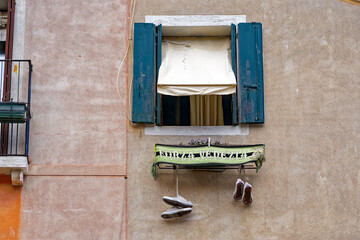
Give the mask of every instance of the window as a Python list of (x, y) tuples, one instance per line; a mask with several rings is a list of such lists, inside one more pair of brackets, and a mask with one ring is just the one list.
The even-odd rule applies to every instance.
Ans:
[[(190, 118), (191, 112), (190, 107), (191, 101), (189, 96), (170, 96), (157, 93), (157, 83), (161, 63), (162, 47), (162, 42), (166, 37), (163, 33), (163, 28), (161, 24), (157, 25), (150, 23), (135, 23), (134, 36), (133, 94), (132, 122), (137, 123), (155, 123), (158, 125), (192, 125)], [(237, 81), (236, 93), (229, 95), (222, 95), (223, 125), (236, 125), (239, 123), (264, 123), (264, 108), (262, 62), (262, 27), (260, 23), (239, 23), (236, 28), (235, 23), (228, 27), (229, 30), (227, 35), (231, 42), (231, 65)], [(194, 35), (194, 31), (190, 31)]]

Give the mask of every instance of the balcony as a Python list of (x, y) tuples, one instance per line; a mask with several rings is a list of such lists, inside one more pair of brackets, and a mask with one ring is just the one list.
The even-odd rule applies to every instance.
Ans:
[(0, 125), (1, 129), (0, 142), (0, 174), (11, 175), (13, 185), (23, 185), (23, 175), (27, 173), (29, 161), (29, 140), (30, 120), (31, 116), (30, 112), (31, 90), (31, 77), (32, 67), (31, 60), (0, 60), (0, 96), (1, 100), (0, 105)]

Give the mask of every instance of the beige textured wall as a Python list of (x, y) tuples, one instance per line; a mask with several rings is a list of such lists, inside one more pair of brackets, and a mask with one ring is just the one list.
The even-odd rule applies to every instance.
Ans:
[(119, 82), (120, 88), (117, 94), (116, 81), (118, 67), (125, 52), (128, 27), (129, 6), (127, 0), (105, 1), (61, 1), (21, 0), (18, 4), (25, 4), (26, 14), (23, 29), (17, 32), (24, 32), (24, 58), (31, 59), (33, 64), (32, 85), (32, 114), (30, 138), (30, 154), (32, 161), (29, 174), (26, 178), (23, 186), (20, 235), (25, 239), (119, 239), (122, 224), (123, 228), (122, 237), (126, 236), (125, 187), (127, 140), (126, 102), (126, 65), (121, 72)]
[(125, 202), (125, 180), (121, 177), (95, 176), (84, 176), (80, 177), (76, 176), (33, 176), (27, 178), (23, 188), (22, 197), (20, 238), (25, 240), (30, 239), (94, 239), (120, 239), (120, 234), (124, 240), (125, 238), (126, 229), (125, 225), (126, 221)]
[(246, 14), (248, 22), (254, 21), (263, 23), (265, 105), (266, 123), (262, 126), (250, 126), (250, 135), (235, 137), (212, 137), (221, 141), (237, 144), (266, 143), (267, 159), (260, 174), (248, 173), (252, 184), (254, 201), (249, 208), (232, 200), (232, 194), (237, 175), (236, 171), (228, 171), (221, 173), (201, 173), (190, 171), (180, 171), (180, 193), (195, 203), (193, 212), (184, 219), (165, 221), (159, 215), (169, 207), (161, 201), (162, 195), (175, 195), (175, 181), (171, 172), (161, 171), (157, 180), (153, 180), (150, 172), (154, 143), (187, 143), (191, 137), (159, 136), (145, 136), (142, 128), (129, 128), (128, 139), (128, 202), (128, 229), (129, 239), (357, 239), (360, 234), (360, 165), (359, 161), (360, 141), (360, 33), (358, 24), (360, 20), (360, 6), (335, 0), (301, 1), (256, 1), (252, 0), (236, 1), (190, 1), (138, 0), (135, 12), (135, 21), (144, 22), (145, 15), (229, 14)]
[[(251, 126), (249, 136), (229, 137), (212, 137), (221, 141), (240, 144), (265, 143), (267, 147), (267, 161), (259, 174), (248, 173), (254, 188), (254, 202), (249, 208), (234, 202), (231, 197), (237, 175), (235, 171), (216, 173), (180, 172), (180, 193), (195, 203), (193, 212), (188, 217), (175, 221), (165, 221), (159, 216), (167, 207), (160, 198), (165, 195), (175, 195), (175, 182), (171, 172), (162, 171), (155, 182), (150, 173), (154, 143), (186, 143), (191, 137), (145, 136), (142, 128), (127, 128), (126, 101), (126, 73), (121, 74), (119, 96), (116, 90), (117, 68), (125, 51), (129, 9), (127, 1), (50, 1), (26, 0), (26, 8), (24, 57), (32, 60), (34, 65), (30, 156), (33, 161), (32, 165), (42, 169), (26, 177), (22, 194), (21, 225), (21, 239), (118, 239), (124, 203), (126, 161), (128, 157), (128, 239), (322, 239), (356, 239), (360, 234), (359, 221), (360, 189), (359, 152), (360, 132), (359, 120), (360, 35), (357, 24), (360, 20), (360, 6), (334, 0), (302, 1), (190, 1), (136, 0), (135, 21), (144, 21), (144, 15), (229, 14), (246, 14), (248, 22), (255, 21), (263, 23), (264, 66), (266, 123), (262, 126)], [(107, 175), (109, 169), (123, 169), (121, 173), (113, 171)], [(70, 169), (73, 176), (65, 176)]]
[[(31, 125), (31, 156), (35, 163), (70, 164), (86, 163), (91, 164), (124, 164), (126, 157), (126, 142), (124, 137), (126, 133), (126, 117), (124, 113), (126, 97), (126, 87), (119, 88), (119, 94), (117, 93), (116, 84), (117, 70), (125, 50), (128, 14), (127, 2), (123, 0), (115, 1), (68, 1), (28, 1), (26, 7), (25, 58), (30, 58), (34, 66), (33, 72), (32, 105), (33, 117)], [(124, 75), (120, 80), (120, 86), (124, 84)]]

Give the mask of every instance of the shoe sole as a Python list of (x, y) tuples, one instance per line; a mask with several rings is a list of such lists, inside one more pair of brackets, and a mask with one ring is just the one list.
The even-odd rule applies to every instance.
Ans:
[(166, 198), (163, 198), (163, 201), (167, 204), (179, 207), (187, 208), (190, 207), (190, 208), (194, 206), (192, 204), (188, 204), (184, 203), (174, 200)]
[(243, 193), (244, 183), (243, 181), (240, 181), (236, 183), (235, 190), (233, 194), (233, 198), (236, 200), (242, 200)]
[(250, 205), (252, 203), (252, 199), (251, 192), (252, 188), (251, 185), (247, 185), (244, 187), (244, 191), (243, 202), (245, 205)]
[(180, 217), (181, 217), (187, 214), (191, 213), (192, 209), (190, 208), (185, 210), (183, 209), (179, 209), (179, 211), (174, 211), (176, 212), (163, 214), (160, 216), (165, 219)]

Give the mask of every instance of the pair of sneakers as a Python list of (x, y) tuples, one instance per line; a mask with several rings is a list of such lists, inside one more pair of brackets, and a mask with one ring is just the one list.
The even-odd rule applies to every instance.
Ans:
[(235, 190), (233, 194), (233, 198), (236, 200), (242, 200), (245, 205), (250, 205), (252, 202), (252, 196), (251, 192), (252, 190), (252, 186), (247, 182), (244, 183), (242, 179), (238, 178), (240, 179), (237, 179), (235, 187)]
[(190, 213), (192, 210), (193, 205), (191, 201), (187, 201), (186, 199), (179, 195), (176, 197), (171, 197), (165, 196), (163, 197), (163, 201), (167, 204), (171, 205), (173, 207), (162, 213), (161, 216), (162, 218), (166, 219), (178, 217), (181, 217), (185, 215)]

